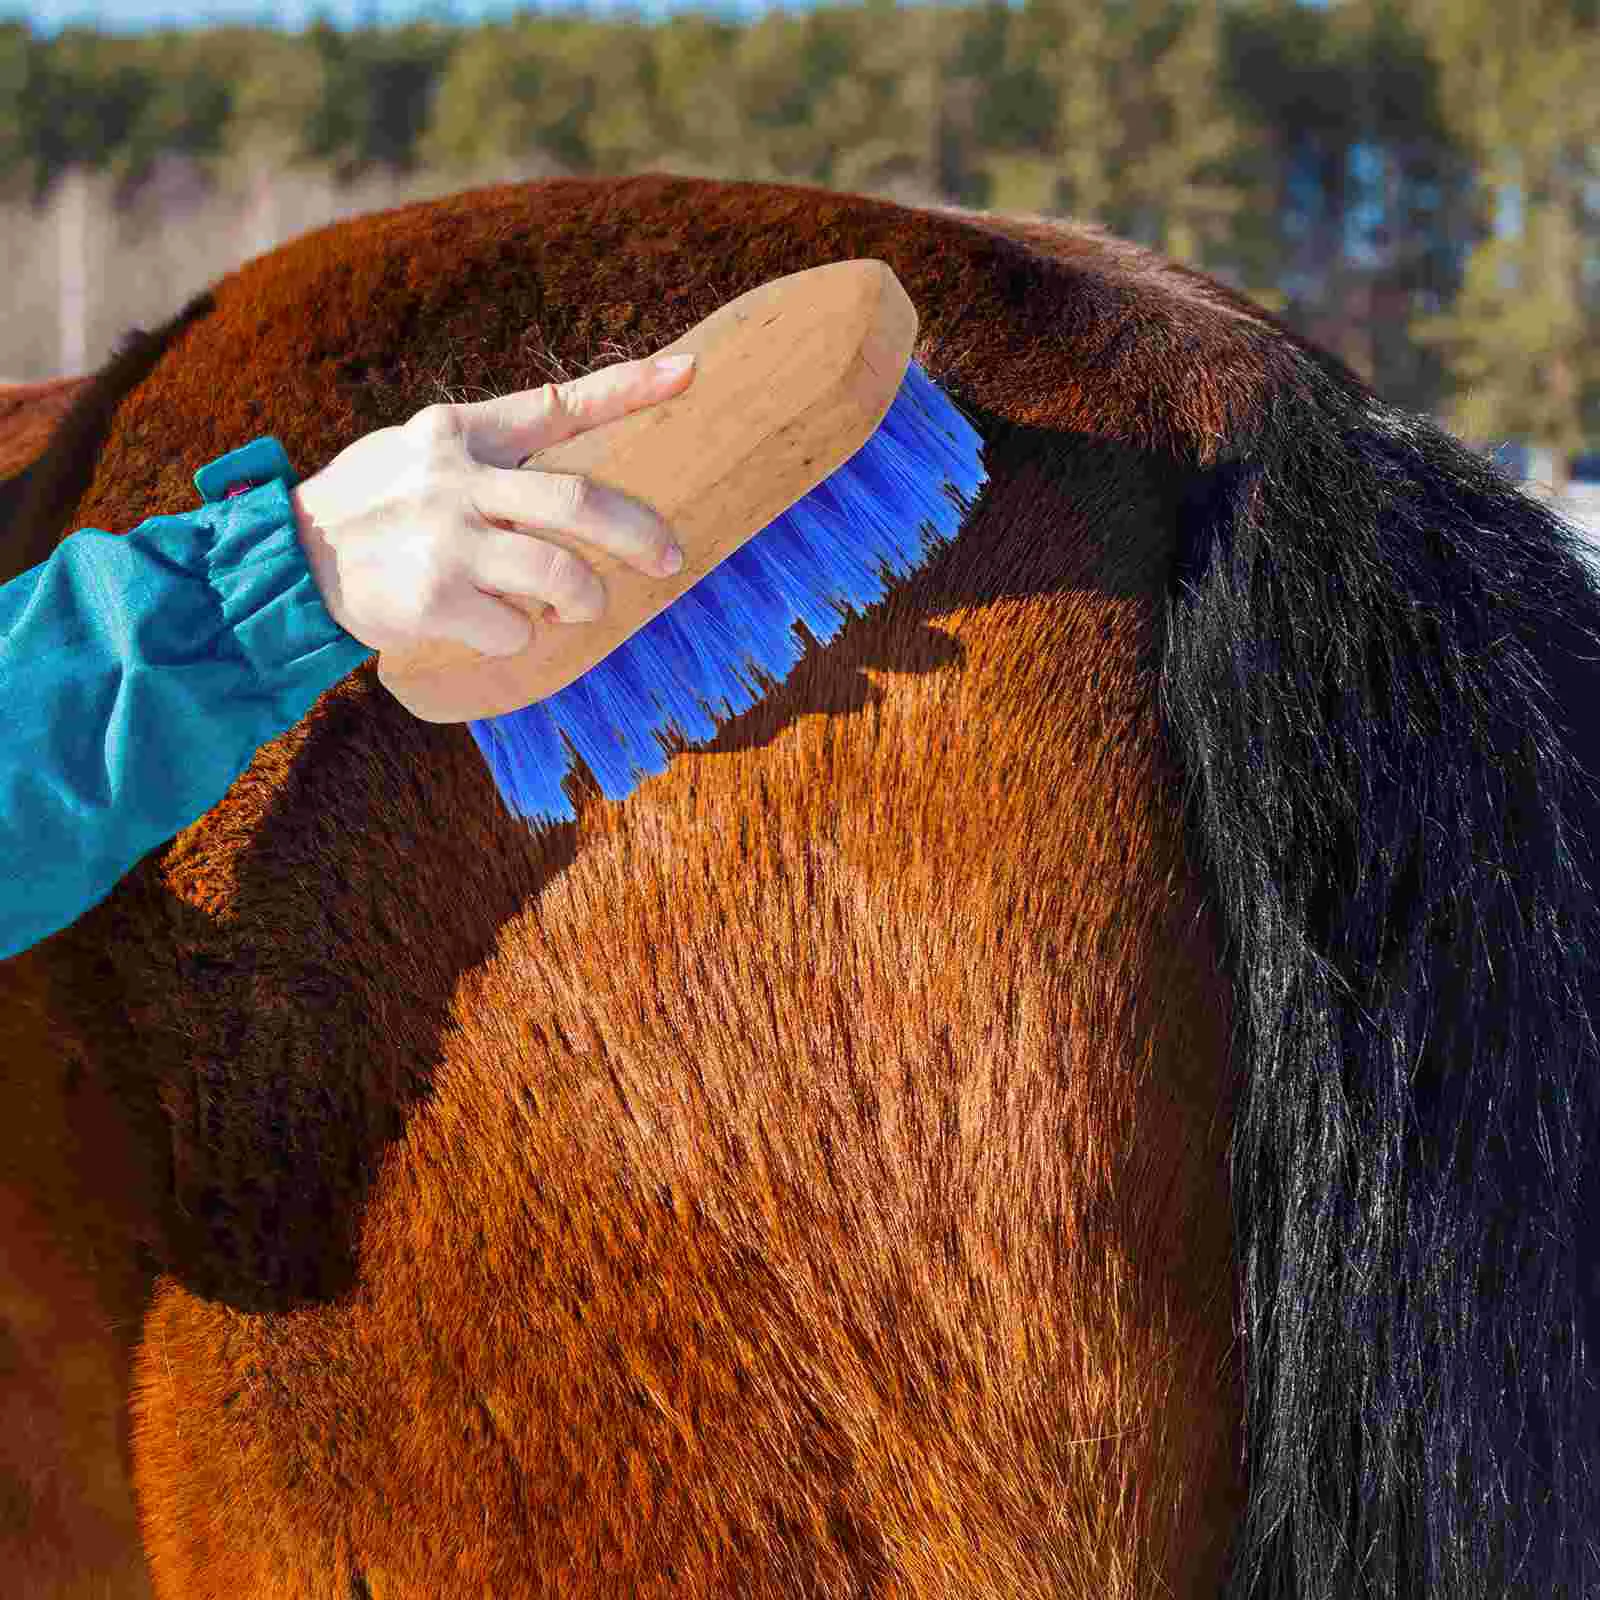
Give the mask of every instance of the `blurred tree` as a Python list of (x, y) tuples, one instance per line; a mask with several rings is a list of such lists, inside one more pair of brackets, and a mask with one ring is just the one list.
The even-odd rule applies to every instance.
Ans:
[(322, 107), (328, 96), (328, 69), (324, 55), (307, 39), (272, 31), (252, 31), (235, 67), (232, 113), (224, 138), (227, 151), (262, 169), (315, 159), (314, 141)]
[[(1526, 431), (1569, 442), (1596, 428), (1596, 298), (1600, 293), (1596, 0), (969, 0), (963, 4), (850, 0), (807, 12), (771, 12), (749, 22), (691, 11), (656, 23), (576, 12), (459, 28), (442, 2), (429, 22), (339, 31), (323, 17), (301, 35), (256, 28), (119, 38), (73, 28), (46, 39), (20, 23), (0, 24), (0, 187), (36, 197), (68, 167), (99, 167), (130, 181), (170, 151), (211, 172), (242, 166), (251, 194), (265, 194), (271, 173), (296, 163), (348, 182), (373, 169), (427, 168), (473, 175), (668, 168), (722, 176), (787, 179), (1021, 212), (1072, 212), (1230, 278), (1364, 371), (1390, 399), (1424, 410), (1452, 401), (1458, 426), (1472, 433)], [(266, 205), (250, 237), (272, 235)]]
[(1600, 264), (1596, 250), (1600, 179), (1600, 24), (1589, 0), (1521, 0), (1515, 8), (1482, 0), (1414, 0), (1448, 91), (1447, 101), (1456, 135), (1477, 160), (1482, 206), (1461, 293), (1447, 309), (1416, 321), (1414, 336), (1442, 353), (1455, 387), (1449, 414), (1458, 431), (1479, 441), (1508, 434), (1550, 447), (1557, 452), (1556, 488), (1564, 487), (1568, 461), (1600, 427)]
[(926, 5), (913, 13), (897, 13), (887, 0), (871, 0), (864, 6), (818, 14), (818, 21), (833, 34), (829, 48), (816, 50), (819, 67), (809, 116), (820, 137), (824, 180), (845, 189), (889, 193), (911, 203), (947, 202), (983, 203), (989, 184), (974, 162), (981, 88), (963, 53), (973, 13)]
[(1262, 0), (1261, 4), (1232, 9), (1225, 20), (1226, 48), (1222, 73), (1225, 91), (1246, 120), (1251, 133), (1231, 163), (1236, 182), (1254, 202), (1238, 212), (1228, 248), (1242, 281), (1272, 286), (1281, 304), (1319, 303), (1327, 264), (1341, 258), (1345, 221), (1345, 165), (1352, 137), (1349, 88), (1332, 39), (1328, 12), (1289, 0)]
[(1240, 188), (1259, 199), (1236, 216), (1226, 247), (1240, 278), (1302, 330), (1343, 357), (1393, 402), (1424, 410), (1436, 403), (1445, 381), (1439, 358), (1409, 338), (1412, 317), (1449, 299), (1459, 282), (1460, 252), (1452, 235), (1470, 195), (1472, 172), (1459, 157), (1442, 110), (1439, 77), (1420, 28), (1402, 0), (1349, 0), (1324, 10), (1285, 0), (1265, 0), (1264, 4), (1233, 7), (1225, 18), (1227, 89), (1252, 131), (1232, 165)]
[[(732, 98), (741, 129), (740, 164), (753, 176), (812, 182), (828, 181), (837, 142), (834, 129), (816, 114), (817, 106), (832, 99), (830, 92), (841, 77), (855, 72), (856, 64), (851, 60), (848, 33), (822, 12), (790, 14), (772, 11), (740, 30), (731, 55), (726, 89)], [(865, 78), (872, 75), (872, 51), (862, 64)]]
[(304, 143), (308, 154), (329, 162), (343, 179), (375, 166), (404, 170), (414, 166), (419, 138), (427, 124), (437, 82), (445, 72), (456, 42), (453, 35), (431, 22), (414, 23), (392, 31), (370, 26), (347, 34), (320, 18), (306, 34), (315, 65), (312, 76), (321, 92), (312, 108)]
[[(816, 73), (807, 119), (816, 131), (809, 164), (822, 180), (849, 191), (890, 190), (898, 186), (922, 189), (928, 182), (933, 148), (926, 82), (916, 87), (907, 85), (906, 33), (880, 3), (818, 15), (831, 38), (814, 58)], [(849, 63), (846, 71), (836, 70), (840, 59)]]
[(1041, 32), (1039, 20), (995, 0), (974, 16), (963, 39), (957, 66), (979, 86), (972, 131), (973, 163), (984, 186), (980, 204), (1005, 212), (1027, 214), (1056, 210), (1062, 176), (1054, 152), (1056, 90), (1032, 49)]
[(162, 31), (125, 40), (132, 63), (147, 85), (115, 162), (127, 190), (135, 186), (161, 157), (174, 154), (206, 159), (222, 151), (232, 108), (233, 41), (213, 34)]
[(431, 165), (508, 171), (530, 163), (550, 163), (560, 170), (582, 170), (589, 162), (584, 118), (590, 100), (583, 78), (566, 51), (567, 36), (591, 25), (577, 19), (543, 17), (487, 26), (465, 34), (451, 56), (435, 91), (431, 116), (418, 148), (419, 160)]
[(551, 40), (547, 59), (563, 81), (572, 85), (577, 98), (574, 162), (594, 171), (627, 172), (652, 163), (660, 138), (655, 108), (651, 49), (648, 31), (631, 23), (597, 22), (559, 34)]
[[(1222, 92), (1227, 36), (1224, 0), (1122, 0), (1090, 6), (1075, 0), (1028, 0), (1011, 30), (1002, 70), (1012, 74), (1019, 90), (1013, 115), (1043, 164), (989, 159), (989, 170), (1002, 182), (990, 195), (995, 204), (1001, 194), (1094, 220), (1191, 263), (1208, 259), (1227, 238), (1244, 196), (1232, 166), (1246, 134), (1246, 126)], [(1001, 131), (987, 118), (984, 131)]]
[(1132, 36), (1122, 55), (1131, 157), (1118, 175), (1119, 206), (1133, 234), (1182, 262), (1199, 265), (1226, 237), (1245, 196), (1229, 170), (1245, 136), (1243, 124), (1219, 90), (1224, 43), (1222, 0), (1135, 0), (1126, 17)]
[[(1031, 68), (1037, 79), (1037, 98), (1049, 106), (1039, 125), (1039, 154), (1048, 161), (1048, 190), (1033, 196), (1034, 208), (1068, 212), (1083, 221), (1109, 221), (1113, 203), (1116, 168), (1127, 147), (1115, 92), (1118, 61), (1112, 6), (1086, 5), (1077, 0), (1026, 0), (1012, 30), (1008, 64), (1014, 72)], [(1013, 185), (1023, 175), (1012, 169)]]
[(134, 58), (128, 42), (79, 27), (65, 28), (36, 56), (26, 84), (25, 105), (39, 188), (45, 188), (70, 167), (107, 168), (128, 163), (135, 127), (154, 89), (148, 73)]
[(26, 24), (21, 22), (0, 22), (0, 200), (16, 200), (33, 195), (38, 179), (34, 133), (38, 124), (30, 103), (37, 74), (41, 71), (40, 50)]
[(740, 24), (694, 13), (677, 13), (651, 31), (650, 68), (660, 141), (657, 158), (664, 167), (708, 176), (725, 175), (739, 168), (744, 145), (738, 102), (729, 90), (733, 56), (742, 29)]

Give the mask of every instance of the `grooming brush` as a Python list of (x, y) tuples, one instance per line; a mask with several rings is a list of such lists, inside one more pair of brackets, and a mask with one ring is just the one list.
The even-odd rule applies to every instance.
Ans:
[(532, 822), (574, 817), (563, 783), (573, 752), (587, 764), (607, 798), (624, 799), (645, 776), (665, 770), (670, 740), (703, 741), (785, 679), (805, 649), (797, 621), (820, 643), (829, 640), (852, 610), (882, 598), (889, 580), (908, 574), (955, 532), (985, 478), (978, 432), (911, 358), (918, 314), (888, 265), (865, 259), (838, 262), (767, 282), (722, 307), (659, 353), (695, 352), (696, 376), (681, 394), (531, 455), (522, 466), (591, 476), (653, 506), (672, 528), (686, 559), (671, 579), (649, 577), (565, 535), (539, 532), (587, 560), (607, 585), (606, 611), (590, 624), (537, 624), (531, 643), (515, 656), (490, 658), (445, 641), (379, 659), (379, 677), (410, 710), (428, 721), (468, 722), (507, 806)]

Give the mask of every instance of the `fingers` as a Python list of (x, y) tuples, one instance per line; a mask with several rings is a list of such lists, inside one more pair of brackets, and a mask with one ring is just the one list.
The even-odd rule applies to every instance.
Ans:
[(481, 529), (459, 548), (450, 563), (405, 574), (403, 590), (391, 599), (382, 635), (398, 633), (415, 638), (461, 641), (485, 656), (516, 654), (532, 641), (534, 626), (528, 612), (540, 613), (541, 620), (574, 623), (593, 621), (603, 613), (606, 597), (602, 583), (585, 562), (561, 547), (517, 534)]
[(485, 656), (507, 656), (517, 653), (531, 641), (534, 626), (527, 615), (502, 600), (467, 586), (455, 590), (439, 604), (430, 622), (427, 636), (458, 640)]
[(596, 620), (605, 607), (605, 591), (601, 581), (584, 561), (558, 545), (519, 534), (488, 530), (473, 540), (470, 553), (470, 579), (480, 589), (515, 597), (536, 610), (538, 601), (553, 607), (557, 620), (570, 623)]
[[(538, 535), (540, 529), (566, 536), (652, 576), (667, 577), (681, 569), (684, 560), (666, 523), (651, 507), (583, 475), (516, 470), (530, 453), (680, 392), (693, 377), (693, 356), (666, 364), (658, 359), (620, 363), (568, 383), (473, 404), (429, 406), (392, 434), (412, 463), (407, 480), (426, 570), (405, 579), (393, 545), (388, 545), (369, 632), (385, 638), (398, 627), (413, 636), (456, 639), (484, 655), (510, 655), (528, 646), (534, 630), (528, 611), (570, 624), (592, 621), (602, 613), (606, 598), (602, 581), (582, 557)], [(397, 625), (382, 597), (398, 583), (409, 593)], [(395, 472), (381, 478), (392, 490)]]
[[(541, 529), (567, 534), (608, 554), (650, 576), (667, 577), (680, 570), (683, 558), (668, 524), (652, 508), (618, 490), (581, 475), (484, 467), (474, 473), (470, 487), (474, 506), (485, 518), (536, 534)], [(538, 543), (524, 537), (523, 544)]]
[(565, 383), (450, 407), (462, 423), (469, 451), (477, 461), (504, 468), (514, 467), (529, 455), (591, 428), (668, 398), (686, 388), (694, 372), (693, 354), (621, 362)]

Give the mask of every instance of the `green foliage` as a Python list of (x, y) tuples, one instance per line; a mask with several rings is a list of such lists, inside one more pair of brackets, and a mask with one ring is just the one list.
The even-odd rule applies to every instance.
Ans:
[(709, 173), (720, 171), (724, 163), (738, 164), (743, 135), (737, 103), (727, 91), (733, 57), (742, 30), (737, 24), (690, 13), (679, 13), (664, 22), (651, 33), (652, 92), (658, 121), (659, 165)]
[(257, 31), (236, 58), (232, 114), (223, 137), (229, 153), (253, 153), (272, 163), (285, 164), (314, 159), (315, 147), (329, 123), (323, 108), (329, 96), (329, 73), (326, 58), (297, 37)]
[(32, 136), (37, 120), (31, 102), (35, 75), (39, 72), (39, 48), (24, 25), (17, 23), (0, 23), (0, 198), (13, 198), (32, 189), (36, 183), (35, 158)]
[(1438, 314), (1419, 319), (1412, 331), (1418, 343), (1441, 353), (1448, 380), (1452, 421), (1468, 437), (1525, 436), (1570, 453), (1600, 433), (1600, 96), (1600, 32), (1593, 7), (1564, 0), (1522, 0), (1511, 8), (1481, 0), (1433, 0), (1432, 63), (1445, 92), (1451, 134), (1476, 168), (1477, 215), (1459, 294)]
[(143, 63), (128, 45), (82, 29), (66, 29), (46, 48), (36, 50), (23, 107), (28, 148), (44, 176), (73, 165), (98, 166), (128, 166), (139, 140), (140, 122), (154, 89)]
[(431, 24), (413, 24), (394, 32), (374, 30), (344, 34), (321, 20), (309, 30), (307, 38), (317, 92), (302, 136), (305, 155), (330, 163), (341, 176), (353, 176), (372, 164), (406, 169), (415, 162), (418, 142), (427, 127), (435, 82), (455, 49), (455, 40)]
[(419, 154), (424, 163), (448, 167), (477, 167), (510, 162), (541, 152), (573, 167), (584, 163), (583, 113), (587, 97), (565, 54), (566, 35), (586, 25), (553, 18), (484, 28), (461, 41), (436, 87), (431, 121), (422, 138)]
[(68, 166), (99, 167), (134, 185), (162, 153), (177, 152), (216, 170), (307, 164), (349, 182), (377, 172), (620, 172), (647, 168), (807, 182), (1020, 212), (1072, 212), (1233, 280), (1342, 353), (1403, 405), (1453, 408), (1459, 426), (1480, 433), (1526, 431), (1566, 443), (1596, 432), (1599, 264), (1594, 209), (1600, 202), (1600, 6), (1590, 0), (1035, 0), (899, 5), (893, 0), (847, 0), (808, 12), (772, 12), (749, 21), (687, 11), (659, 21), (545, 12), (473, 28), (438, 22), (342, 31), (321, 20), (299, 35), (245, 28), (119, 38), (71, 28), (47, 40), (22, 23), (0, 24), (0, 194), (42, 194)]

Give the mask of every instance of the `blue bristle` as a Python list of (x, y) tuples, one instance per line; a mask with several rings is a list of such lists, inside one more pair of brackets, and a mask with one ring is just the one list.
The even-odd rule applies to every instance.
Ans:
[(489, 769), (497, 788), (504, 788), (511, 775), (502, 751), (501, 740), (493, 719), (480, 719), (469, 724), (472, 735)]
[(754, 539), (731, 554), (722, 565), (730, 569), (730, 576), (744, 584), (748, 605), (738, 614), (749, 643), (745, 662), (780, 682), (799, 660), (803, 652), (803, 643), (793, 630), (793, 613), (783, 602), (782, 594), (772, 592), (760, 556), (752, 550)]
[(761, 678), (781, 683), (804, 653), (797, 620), (822, 644), (832, 638), (849, 613), (883, 598), (888, 580), (909, 575), (940, 541), (953, 537), (985, 478), (981, 436), (914, 361), (879, 428), (853, 457), (583, 676), (543, 702), (470, 725), (499, 791), (511, 810), (533, 822), (571, 819), (575, 814), (563, 786), (571, 749), (586, 763), (607, 799), (624, 799), (645, 776), (665, 770), (667, 736), (702, 742), (714, 736), (719, 722), (750, 708), (763, 693)]
[(543, 704), (534, 704), (516, 713), (472, 722), (472, 732), (488, 758), (492, 776), (502, 796), (517, 794), (522, 815), (567, 820), (576, 815), (562, 787), (562, 779), (569, 764), (569, 754)]
[(677, 608), (673, 606), (642, 628), (627, 642), (642, 679), (651, 685), (667, 720), (660, 731), (663, 735), (674, 733), (690, 742), (714, 738), (717, 723), (707, 710), (699, 694), (688, 692), (675, 675), (674, 663), (681, 655), (685, 645), (673, 637), (670, 620)]
[[(821, 642), (831, 637), (845, 617), (829, 598), (826, 569), (817, 546), (816, 535), (808, 522), (804, 502), (791, 508), (745, 547), (752, 561), (759, 565), (763, 586)], [(790, 636), (798, 649), (800, 637), (791, 631)]]
[(741, 668), (749, 653), (748, 640), (728, 602), (747, 601), (743, 585), (735, 573), (720, 574), (721, 582), (714, 588), (704, 581), (686, 593), (655, 621), (664, 622), (663, 639), (677, 646), (673, 672), (687, 684), (695, 684), (704, 695), (712, 714), (728, 718), (752, 706), (759, 695)]
[(623, 746), (619, 730), (627, 727), (631, 705), (621, 673), (614, 667), (609, 672), (590, 671), (562, 692), (571, 702), (558, 709), (550, 702), (553, 717), (594, 775), (603, 794), (610, 799), (624, 798), (634, 785), (632, 764)]
[(630, 790), (639, 778), (665, 770), (666, 754), (654, 731), (666, 724), (662, 706), (643, 670), (638, 652), (619, 650), (613, 654), (612, 668), (605, 681), (611, 696), (611, 718), (621, 756), (630, 766)]

